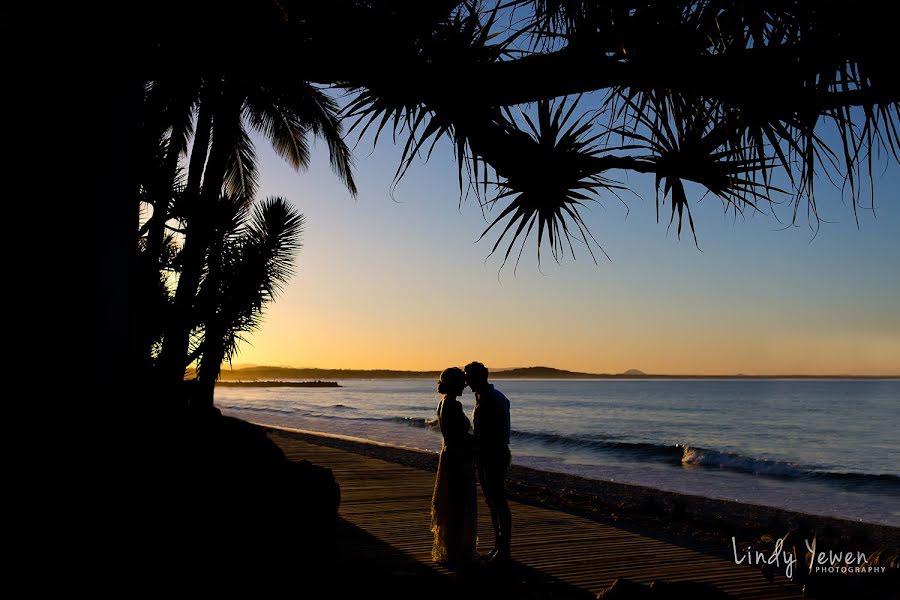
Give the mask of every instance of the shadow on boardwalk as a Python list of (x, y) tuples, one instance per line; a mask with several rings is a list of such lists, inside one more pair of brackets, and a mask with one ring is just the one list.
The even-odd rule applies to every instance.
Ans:
[(584, 590), (515, 561), (504, 569), (480, 569), (476, 572), (464, 575), (450, 574), (436, 570), (347, 521), (342, 518), (339, 523), (336, 547), (332, 549), (334, 559), (332, 575), (336, 577), (335, 590), (337, 596), (365, 594), (371, 597), (433, 599), (497, 600), (502, 599), (556, 599), (593, 600), (596, 596)]
[[(269, 434), (292, 460), (305, 458), (332, 469), (341, 487), (341, 522), (335, 560), (336, 576), (346, 586), (359, 586), (358, 578), (369, 583), (359, 591), (367, 593), (376, 588), (394, 596), (425, 598), (594, 598), (620, 580), (617, 591), (607, 593), (603, 598), (635, 599), (692, 598), (788, 599), (802, 597), (799, 587), (781, 578), (768, 582), (760, 571), (690, 548), (564, 512), (513, 502), (513, 563), (504, 571), (480, 570), (472, 575), (454, 575), (431, 562), (430, 504), (434, 473), (326, 446), (281, 431)], [(489, 549), (492, 538), (488, 512), (479, 507), (480, 551)]]

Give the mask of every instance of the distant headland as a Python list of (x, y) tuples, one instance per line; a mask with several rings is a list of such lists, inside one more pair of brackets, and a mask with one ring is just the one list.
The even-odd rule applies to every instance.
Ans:
[[(286, 380), (304, 380), (295, 383), (306, 385), (337, 386), (336, 380), (359, 379), (438, 379), (440, 371), (425, 371), (378, 369), (368, 370), (276, 367), (270, 366), (249, 366), (240, 368), (222, 370), (220, 385), (228, 385), (232, 382), (242, 382), (247, 385), (274, 385), (294, 383)], [(778, 374), (760, 375), (735, 374), (731, 375), (689, 375), (649, 374), (637, 369), (630, 369), (621, 373), (592, 373), (571, 371), (543, 366), (491, 369), (491, 377), (497, 379), (773, 379), (870, 379), (897, 378), (897, 376), (805, 375)]]
[(291, 381), (269, 380), (229, 380), (219, 381), (216, 385), (230, 387), (325, 387), (342, 387), (335, 381), (323, 381), (319, 380), (309, 381)]

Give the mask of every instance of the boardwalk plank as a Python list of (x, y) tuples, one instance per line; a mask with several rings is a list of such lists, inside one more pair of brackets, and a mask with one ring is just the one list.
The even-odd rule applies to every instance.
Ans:
[[(735, 598), (762, 600), (803, 598), (800, 588), (782, 577), (770, 582), (756, 569), (686, 547), (558, 511), (512, 502), (514, 560), (531, 570), (592, 593), (602, 592), (617, 578), (626, 577), (645, 584), (656, 580), (709, 582)], [(438, 576), (450, 573), (431, 563), (430, 501), (434, 478), (432, 473), (326, 446), (319, 446), (292, 436), (287, 432), (270, 432), (271, 436), (293, 460), (305, 459), (332, 469), (342, 489), (341, 515), (346, 521), (427, 566)], [(488, 550), (493, 538), (486, 506), (479, 501), (478, 532), (481, 552)]]

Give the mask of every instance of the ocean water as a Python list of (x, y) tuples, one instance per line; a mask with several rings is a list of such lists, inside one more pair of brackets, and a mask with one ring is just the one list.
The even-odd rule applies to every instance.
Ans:
[[(900, 380), (746, 380), (710, 379), (655, 380), (497, 380), (493, 383), (511, 399), (512, 446), (514, 464), (710, 497), (729, 499), (815, 514), (900, 526)], [(256, 422), (368, 439), (406, 447), (438, 451), (442, 441), (434, 423), (436, 403), (435, 382), (426, 380), (345, 380), (340, 388), (259, 388), (219, 387), (215, 402), (227, 414)], [(470, 413), (474, 403), (474, 396), (469, 392), (460, 399)]]

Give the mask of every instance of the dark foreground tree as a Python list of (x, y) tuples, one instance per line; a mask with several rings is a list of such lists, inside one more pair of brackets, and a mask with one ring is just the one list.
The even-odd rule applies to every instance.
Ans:
[(198, 296), (203, 334), (202, 341), (197, 350), (200, 360), (197, 370), (197, 378), (202, 390), (203, 401), (209, 408), (212, 402), (214, 385), (218, 379), (223, 361), (230, 361), (236, 355), (241, 336), (257, 329), (262, 321), (263, 307), (274, 298), (278, 290), (292, 275), (294, 255), (300, 246), (303, 217), (283, 198), (270, 198), (254, 208), (252, 217), (248, 216), (249, 208), (246, 202), (226, 197), (221, 200), (222, 210), (222, 231), (217, 233), (211, 249), (205, 278)]
[[(220, 280), (221, 261), (231, 220), (239, 216), (240, 210), (229, 211), (228, 206), (241, 207), (252, 201), (257, 188), (256, 153), (247, 129), (251, 128), (269, 139), (278, 153), (296, 169), (304, 168), (309, 162), (309, 137), (322, 137), (330, 149), (333, 169), (354, 194), (355, 188), (350, 171), (350, 153), (342, 138), (335, 102), (311, 84), (264, 71), (256, 71), (237, 55), (229, 62), (217, 54), (211, 59), (201, 56), (187, 72), (178, 67), (147, 82), (142, 138), (145, 155), (141, 165), (143, 202), (153, 207), (151, 216), (139, 232), (144, 242), (146, 277), (157, 281), (156, 270), (178, 271), (174, 294), (165, 316), (147, 310), (142, 328), (139, 355), (145, 376), (164, 388), (175, 389), (183, 378), (187, 367), (220, 342), (207, 339), (225, 333), (202, 327), (213, 322), (199, 311), (201, 285), (207, 287), (205, 307), (214, 306), (209, 300), (210, 280)], [(169, 264), (162, 263), (165, 233), (171, 221), (178, 224), (179, 240), (177, 255)], [(206, 52), (225, 52), (230, 46), (210, 41)], [(264, 28), (267, 21), (262, 18), (259, 27)], [(207, 358), (205, 372), (211, 371)]]

